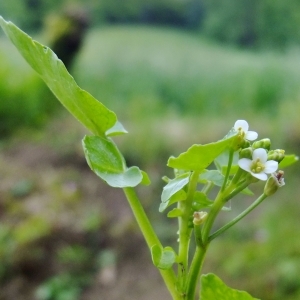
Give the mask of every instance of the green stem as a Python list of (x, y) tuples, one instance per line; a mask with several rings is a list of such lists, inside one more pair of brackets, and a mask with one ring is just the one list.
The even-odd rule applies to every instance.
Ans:
[(192, 229), (188, 225), (191, 212), (192, 203), (197, 186), (200, 172), (194, 171), (191, 175), (188, 187), (187, 196), (187, 200), (179, 202), (180, 207), (183, 211), (183, 215), (179, 219), (179, 239), (178, 262), (178, 276), (179, 290), (183, 291), (185, 288), (188, 266), (188, 258), (189, 246)]
[(268, 195), (263, 194), (245, 210), (240, 214), (228, 223), (219, 229), (211, 235), (210, 235), (208, 240), (209, 242), (227, 230), (238, 222), (248, 214), (262, 202), (267, 196)]
[(223, 184), (221, 190), (222, 191), (224, 191), (226, 187), (227, 183), (229, 177), (232, 164), (233, 160), (234, 152), (231, 148), (229, 151), (229, 153), (228, 166), (226, 172)]
[(224, 199), (225, 202), (229, 201), (231, 199), (236, 195), (246, 188), (251, 182), (247, 180), (235, 189), (227, 196)]
[(218, 214), (222, 208), (224, 206), (225, 202), (223, 199), (223, 193), (219, 193), (209, 213), (206, 221), (203, 226), (202, 231), (202, 240), (204, 244), (205, 245), (208, 241), (208, 237), (210, 233), (210, 231), (216, 218)]
[(207, 195), (212, 188), (214, 187), (214, 183), (211, 181), (210, 181), (202, 188), (201, 192)]
[(191, 300), (195, 299), (195, 295), (197, 286), (199, 279), (203, 263), (208, 246), (208, 244), (205, 245), (207, 246), (197, 246), (195, 254), (193, 259), (191, 265), (188, 278), (187, 285), (186, 295), (186, 299)]
[(243, 173), (241, 169), (239, 168), (233, 179), (231, 181), (228, 187), (227, 183), (230, 173), (231, 166), (233, 161), (234, 151), (231, 149), (229, 153), (228, 164), (227, 170), (226, 173), (223, 184), (218, 194), (210, 211), (207, 219), (203, 226), (202, 233), (202, 239), (204, 243), (205, 244), (208, 240), (209, 234), (215, 220), (215, 219), (222, 208), (226, 202), (225, 199), (234, 189), (238, 180)]
[[(151, 250), (152, 246), (157, 245), (162, 248), (161, 243), (156, 234), (141, 204), (139, 199), (136, 194), (134, 188), (128, 187), (123, 189), (130, 206), (143, 235), (150, 250)], [(168, 289), (174, 300), (178, 300), (182, 299), (182, 298), (176, 289), (175, 284), (176, 286), (176, 277), (173, 269), (163, 270), (159, 269), (160, 272)]]

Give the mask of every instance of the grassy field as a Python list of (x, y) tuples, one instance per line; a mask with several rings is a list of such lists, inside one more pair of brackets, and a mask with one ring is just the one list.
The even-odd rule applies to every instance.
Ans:
[(300, 87), (298, 83), (300, 76), (300, 64), (297, 53), (282, 55), (268, 52), (264, 53), (256, 53), (221, 47), (190, 34), (166, 29), (130, 27), (112, 27), (90, 32), (78, 64), (76, 75), (77, 80), (100, 99), (107, 103), (119, 103), (124, 111), (123, 102), (146, 102), (147, 106), (168, 106), (182, 114), (204, 115), (208, 113), (215, 115), (227, 115), (231, 116), (242, 111), (243, 115), (266, 113), (273, 116), (280, 111), (284, 103), (291, 101), (299, 104)]
[[(154, 186), (145, 197), (145, 205), (151, 216), (156, 218), (159, 234), (170, 241), (169, 232), (161, 229), (166, 220), (156, 217), (158, 202), (153, 204), (153, 199), (159, 199), (162, 183), (160, 179), (164, 172), (171, 172), (164, 166), (169, 155), (176, 155), (194, 143), (212, 142), (223, 137), (238, 118), (248, 120), (252, 129), (260, 133), (259, 137), (270, 137), (274, 148), (284, 148), (299, 155), (300, 141), (299, 112), (300, 108), (300, 66), (299, 53), (295, 51), (284, 54), (267, 52), (257, 53), (230, 48), (225, 48), (194, 35), (169, 29), (127, 26), (102, 28), (90, 31), (72, 73), (80, 86), (116, 112), (120, 120), (129, 131), (128, 135), (116, 139), (129, 164), (137, 164), (150, 173)], [(33, 259), (30, 255), (32, 248), (42, 257), (45, 236), (51, 242), (54, 233), (74, 239), (61, 246), (55, 239), (51, 260), (64, 256), (64, 265), (70, 265), (77, 270), (76, 257), (81, 256), (83, 266), (89, 256), (85, 250), (95, 253), (97, 244), (90, 243), (100, 227), (105, 231), (105, 247), (117, 247), (119, 241), (124, 249), (128, 243), (120, 238), (120, 225), (108, 230), (104, 220), (115, 207), (107, 204), (103, 192), (114, 198), (123, 210), (123, 198), (100, 185), (96, 189), (97, 181), (86, 168), (79, 141), (86, 131), (56, 105), (57, 103), (6, 40), (0, 37), (0, 101), (1, 133), (11, 134), (10, 138), (1, 141), (1, 206), (4, 212), (3, 223), (0, 227), (0, 261), (5, 262), (0, 269), (0, 276), (7, 280), (18, 268), (22, 261), (29, 262)], [(208, 257), (206, 271), (216, 272), (231, 286), (247, 290), (257, 297), (266, 300), (293, 300), (299, 298), (300, 248), (296, 231), (299, 226), (299, 167), (295, 166), (286, 172), (286, 187), (263, 205), (260, 209), (215, 243)], [(236, 202), (229, 214), (236, 215), (246, 202)], [(87, 239), (81, 249), (72, 248), (73, 243), (82, 241), (82, 236)], [(126, 229), (131, 233), (132, 225), (125, 216)], [(12, 258), (11, 247), (20, 255)], [(62, 267), (55, 261), (56, 271), (61, 272)], [(33, 131), (24, 128), (31, 126), (41, 128)], [(93, 219), (94, 214), (102, 220), (99, 224)], [(81, 300), (95, 299), (82, 296)], [(68, 276), (64, 284), (70, 285)], [(2, 300), (11, 299), (2, 295)], [(95, 207), (100, 209), (92, 214)]]

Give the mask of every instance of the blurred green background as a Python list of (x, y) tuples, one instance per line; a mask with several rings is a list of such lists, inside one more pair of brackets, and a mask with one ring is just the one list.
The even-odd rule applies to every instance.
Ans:
[[(137, 165), (149, 173), (152, 183), (151, 187), (138, 189), (143, 203), (159, 235), (166, 242), (176, 246), (176, 223), (158, 212), (163, 175), (172, 175), (171, 170), (166, 167), (167, 158), (187, 149), (191, 144), (211, 142), (223, 137), (238, 119), (247, 119), (251, 129), (258, 132), (260, 138), (269, 137), (273, 143), (271, 148), (283, 148), (288, 153), (300, 154), (300, 3), (296, 0), (222, 0), (96, 0), (76, 1), (46, 0), (0, 1), (0, 15), (15, 23), (38, 40), (52, 48), (65, 63), (79, 85), (115, 112), (130, 134), (115, 139), (130, 166)], [(75, 300), (114, 299), (169, 299), (158, 273), (151, 264), (150, 257), (121, 191), (108, 188), (87, 168), (81, 147), (81, 139), (86, 132), (59, 104), (37, 76), (27, 65), (1, 31), (0, 33), (0, 278), (1, 284), (0, 299)], [(205, 264), (205, 271), (217, 273), (231, 287), (247, 290), (256, 297), (266, 300), (292, 300), (300, 298), (300, 241), (297, 232), (300, 225), (299, 182), (299, 164), (286, 170), (286, 186), (241, 222), (213, 243)], [(219, 226), (236, 215), (256, 198), (247, 196), (232, 202), (232, 210), (222, 214), (217, 222)], [(254, 190), (259, 194), (262, 184)]]

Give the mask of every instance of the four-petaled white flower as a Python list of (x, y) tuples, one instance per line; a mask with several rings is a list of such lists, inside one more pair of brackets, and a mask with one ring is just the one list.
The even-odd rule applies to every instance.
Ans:
[(240, 135), (247, 140), (252, 141), (256, 139), (257, 139), (258, 135), (255, 131), (248, 131), (249, 127), (247, 121), (243, 120), (237, 120), (234, 125), (234, 128), (239, 134)]
[(267, 154), (266, 150), (262, 148), (259, 148), (254, 150), (252, 156), (252, 160), (247, 158), (243, 158), (238, 161), (238, 164), (240, 168), (248, 172), (253, 176), (261, 180), (267, 180), (267, 174), (270, 174), (275, 172), (278, 168), (278, 162), (273, 160), (271, 160), (267, 161)]

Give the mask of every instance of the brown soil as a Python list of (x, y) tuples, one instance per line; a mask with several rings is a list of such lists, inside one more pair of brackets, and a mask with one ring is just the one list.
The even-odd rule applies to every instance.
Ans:
[[(113, 190), (104, 184), (91, 172), (87, 166), (80, 147), (80, 141), (84, 132), (74, 123), (68, 120), (57, 120), (48, 127), (45, 135), (41, 136), (30, 133), (27, 137), (24, 132), (4, 145), (0, 154), (0, 202), (2, 223), (13, 231), (16, 227), (21, 233), (28, 224), (28, 220), (36, 218), (40, 219), (46, 223), (47, 230), (17, 243), (9, 258), (3, 277), (0, 292), (0, 300), (7, 300), (15, 299), (22, 300), (37, 299), (36, 294), (37, 287), (46, 280), (65, 271), (67, 267), (57, 260), (57, 251), (67, 245), (81, 245), (91, 250), (92, 255), (96, 256), (103, 250), (108, 249), (114, 251), (117, 258), (115, 263), (104, 267), (91, 265), (87, 269), (92, 278), (84, 288), (79, 300), (122, 299), (130, 299), (151, 300), (170, 299), (158, 272), (152, 264), (148, 250), (140, 234), (121, 190)], [(85, 222), (93, 213), (97, 213), (100, 219), (98, 228), (91, 230), (86, 229)], [(5, 257), (0, 252), (0, 259), (5, 261)], [(90, 258), (89, 263), (93, 264), (96, 259)], [(59, 134), (62, 141), (56, 141)], [(35, 230), (29, 229), (30, 234)], [(61, 126), (68, 129), (61, 130)]]

